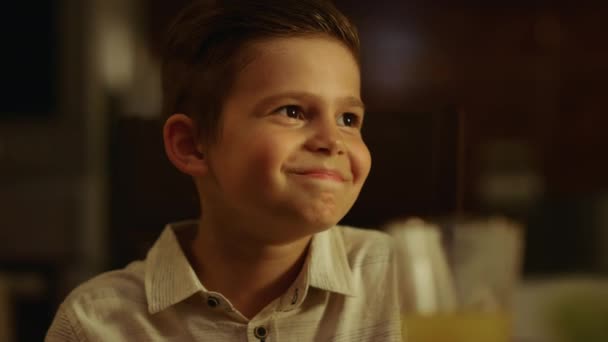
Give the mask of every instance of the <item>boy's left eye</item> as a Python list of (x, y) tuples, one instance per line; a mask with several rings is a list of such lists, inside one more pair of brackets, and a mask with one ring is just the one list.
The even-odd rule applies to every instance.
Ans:
[(352, 127), (358, 127), (360, 123), (359, 118), (356, 114), (352, 113), (344, 113), (338, 117), (338, 124), (339, 126)]

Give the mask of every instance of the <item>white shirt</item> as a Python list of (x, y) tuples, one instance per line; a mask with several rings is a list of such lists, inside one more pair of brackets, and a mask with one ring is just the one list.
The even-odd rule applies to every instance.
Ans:
[(400, 321), (394, 246), (393, 240), (386, 234), (376, 231), (337, 226), (313, 236), (307, 259), (301, 272), (286, 293), (275, 300), (250, 320), (241, 315), (221, 293), (206, 290), (187, 260), (176, 235), (183, 229), (196, 229), (197, 221), (187, 221), (167, 226), (144, 260), (133, 262), (123, 269), (102, 274), (77, 287), (62, 303), (46, 336), (46, 341), (258, 341), (401, 341)]

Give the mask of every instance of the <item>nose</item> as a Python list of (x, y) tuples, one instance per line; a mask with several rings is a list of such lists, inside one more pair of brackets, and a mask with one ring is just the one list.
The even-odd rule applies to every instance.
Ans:
[(317, 153), (322, 153), (328, 155), (339, 155), (345, 153), (345, 145), (338, 127), (336, 123), (331, 119), (325, 119), (319, 120), (312, 127), (312, 132), (310, 137), (307, 141), (306, 146), (310, 151)]

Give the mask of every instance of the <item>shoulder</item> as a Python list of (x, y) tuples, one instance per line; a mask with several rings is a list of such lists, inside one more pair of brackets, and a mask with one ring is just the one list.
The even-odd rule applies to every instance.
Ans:
[(123, 269), (103, 273), (83, 283), (71, 291), (60, 306), (48, 331), (45, 341), (73, 341), (88, 340), (90, 332), (119, 317), (124, 313), (133, 313), (142, 312), (147, 309), (144, 281), (144, 261), (135, 261)]
[(124, 310), (128, 308), (146, 307), (146, 299), (144, 281), (144, 262), (140, 261), (136, 261), (121, 269), (103, 273), (85, 282), (76, 288), (69, 294), (61, 305), (63, 309), (73, 311), (79, 315), (89, 316), (90, 315), (98, 315), (102, 312), (107, 314), (114, 310)]
[(389, 264), (393, 262), (395, 257), (395, 241), (391, 236), (384, 232), (376, 230), (352, 227), (350, 226), (336, 226), (334, 229), (342, 238), (349, 263), (352, 268), (361, 267), (374, 264)]

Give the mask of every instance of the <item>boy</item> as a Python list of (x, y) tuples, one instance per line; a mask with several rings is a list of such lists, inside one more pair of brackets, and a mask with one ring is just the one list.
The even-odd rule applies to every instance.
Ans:
[(168, 115), (163, 131), (166, 154), (176, 168), (192, 177), (201, 200), (201, 220), (169, 224), (143, 261), (133, 262), (124, 269), (100, 275), (75, 289), (60, 307), (46, 340), (83, 340), (320, 341), (397, 341), (401, 338), (392, 241), (383, 233), (336, 226), (354, 203), (369, 172), (372, 160), (360, 132), (365, 108), (360, 98), (359, 41), (353, 25), (326, 0), (257, 1), (224, 1), (211, 6), (197, 3), (187, 7), (171, 28), (163, 68), (163, 111)]

